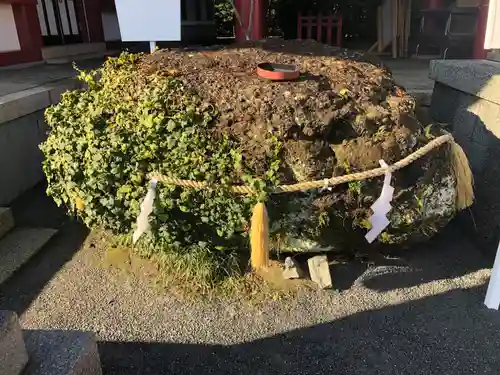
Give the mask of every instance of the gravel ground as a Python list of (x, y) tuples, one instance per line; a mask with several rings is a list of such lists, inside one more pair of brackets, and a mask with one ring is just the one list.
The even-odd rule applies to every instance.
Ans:
[(294, 298), (254, 305), (229, 298), (216, 301), (189, 301), (161, 291), (144, 281), (144, 277), (102, 266), (103, 253), (88, 240), (80, 250), (76, 251), (88, 232), (78, 224), (65, 223), (58, 237), (0, 289), (0, 309), (12, 309), (20, 314), (23, 327), (43, 329), (61, 328), (93, 331), (98, 335), (101, 360), (105, 374), (374, 374), (497, 374), (500, 367), (500, 315), (482, 305), (489, 272), (479, 252), (452, 226), (425, 246), (407, 250), (401, 258), (385, 259), (370, 265), (358, 263), (338, 265), (332, 271), (336, 291), (303, 291)]

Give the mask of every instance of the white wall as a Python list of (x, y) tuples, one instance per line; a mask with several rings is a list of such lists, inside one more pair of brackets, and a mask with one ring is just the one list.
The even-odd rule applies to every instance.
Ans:
[(121, 39), (120, 31), (117, 14), (114, 12), (102, 12), (101, 16), (104, 34), (104, 41), (116, 41)]
[(484, 49), (500, 49), (500, 0), (490, 0), (488, 8), (488, 15), (486, 31)]
[(20, 46), (15, 22), (12, 8), (11, 4), (0, 3), (0, 52), (16, 51), (20, 50)]

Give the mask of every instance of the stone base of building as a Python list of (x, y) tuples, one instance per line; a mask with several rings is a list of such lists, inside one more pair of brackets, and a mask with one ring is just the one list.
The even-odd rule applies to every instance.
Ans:
[(430, 76), (435, 82), (431, 103), (431, 115), (434, 120), (442, 123), (449, 124), (449, 128), (458, 143), (462, 146), (468, 157), (474, 176), (476, 200), (473, 206), (459, 215), (459, 221), (475, 239), (487, 255), (495, 254), (500, 237), (500, 62), (485, 60), (437, 60), (430, 63)]

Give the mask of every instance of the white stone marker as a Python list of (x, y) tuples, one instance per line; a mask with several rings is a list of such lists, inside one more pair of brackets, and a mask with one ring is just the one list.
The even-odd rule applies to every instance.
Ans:
[(484, 303), (489, 308), (498, 310), (500, 305), (500, 244), (499, 244), (492, 271)]

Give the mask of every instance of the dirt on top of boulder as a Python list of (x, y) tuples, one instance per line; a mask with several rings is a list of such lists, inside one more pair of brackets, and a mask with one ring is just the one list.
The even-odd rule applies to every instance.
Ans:
[[(220, 113), (215, 129), (223, 133), (232, 135), (240, 141), (245, 163), (258, 176), (267, 170), (266, 157), (271, 151), (270, 137), (274, 135), (282, 142), (286, 162), (291, 168), (280, 177), (283, 183), (331, 176), (338, 161), (332, 148), (343, 149), (359, 148), (366, 141), (369, 153), (360, 153), (361, 160), (350, 158), (349, 170), (365, 169), (373, 164), (374, 156), (383, 156), (387, 162), (393, 162), (416, 144), (413, 130), (401, 121), (401, 116), (413, 112), (416, 101), (395, 84), (389, 72), (371, 63), (359, 61), (360, 53), (348, 53), (344, 50), (328, 46), (312, 41), (290, 41), (271, 39), (267, 41), (230, 46), (218, 50), (172, 51), (163, 50), (144, 57), (141, 62), (141, 70), (145, 72), (159, 72), (180, 77), (184, 82), (204, 99), (215, 105)], [(301, 75), (298, 80), (286, 82), (272, 82), (256, 75), (256, 66), (263, 62), (294, 64), (300, 67)], [(348, 143), (356, 138), (355, 144)]]
[[(219, 114), (212, 127), (216, 135), (229, 135), (238, 141), (244, 165), (254, 177), (261, 178), (271, 168), (276, 141), (280, 144), (278, 181), (283, 184), (322, 179), (377, 168), (381, 159), (390, 164), (400, 160), (442, 133), (424, 129), (415, 116), (415, 100), (395, 83), (389, 71), (377, 64), (370, 63), (362, 54), (323, 45), (313, 41), (271, 40), (223, 47), (216, 49), (161, 51), (142, 57), (138, 69), (147, 74), (158, 73), (179, 77), (193, 93), (217, 108)], [(364, 235), (370, 227), (371, 206), (380, 194), (382, 178), (352, 182), (333, 188), (271, 196), (267, 204), (273, 225), (271, 229), (276, 247), (284, 251), (315, 251), (343, 247), (354, 248), (356, 243), (365, 243)], [(411, 165), (394, 173), (392, 180), (395, 192), (389, 217), (391, 225), (379, 238), (380, 242), (396, 244), (406, 243), (431, 237), (455, 215), (455, 177), (451, 171), (448, 147), (444, 146), (429, 153)], [(264, 62), (296, 64), (302, 73), (296, 81), (274, 82), (259, 77), (256, 73), (257, 64)]]

